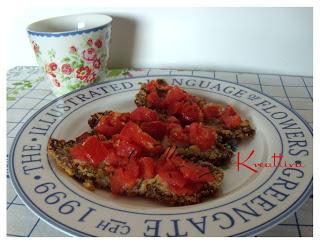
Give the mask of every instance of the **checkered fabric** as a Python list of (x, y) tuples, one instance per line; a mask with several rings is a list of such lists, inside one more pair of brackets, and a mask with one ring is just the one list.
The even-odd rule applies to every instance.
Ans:
[[(295, 110), (312, 126), (313, 122), (313, 78), (304, 76), (296, 76), (269, 74), (245, 73), (238, 73), (214, 71), (207, 72), (203, 71), (192, 71), (157, 69), (142, 69), (136, 70), (124, 69), (117, 72), (117, 76), (109, 79), (116, 78), (155, 75), (184, 75), (205, 76), (236, 83), (246, 86), (273, 97), (283, 103)], [(28, 66), (18, 66), (9, 70), (7, 74), (7, 152), (9, 152), (13, 141), (18, 131), (31, 115), (43, 106), (55, 98), (49, 89), (42, 72), (38, 67)], [(52, 227), (40, 219), (29, 210), (19, 198), (14, 190), (8, 172), (7, 175), (7, 236), (14, 236), (22, 237), (35, 236), (66, 236), (66, 234)], [(313, 198), (312, 195), (301, 208), (280, 224), (257, 236), (313, 236)]]

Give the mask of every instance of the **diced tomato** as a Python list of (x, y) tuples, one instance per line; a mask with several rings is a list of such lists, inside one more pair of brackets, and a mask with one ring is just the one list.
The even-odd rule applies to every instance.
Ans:
[(202, 111), (199, 106), (195, 103), (189, 104), (190, 103), (185, 103), (182, 108), (181, 113), (181, 119), (184, 124), (189, 124), (193, 122), (201, 122), (203, 119), (203, 115)]
[(240, 116), (236, 114), (237, 115), (226, 116), (228, 115), (223, 115), (222, 114), (221, 119), (226, 127), (232, 129), (238, 127), (241, 123), (241, 118)]
[(102, 117), (99, 122), (96, 126), (95, 129), (97, 132), (109, 137), (110, 137), (120, 132), (122, 128), (123, 128), (127, 121), (123, 119), (127, 119), (128, 116), (126, 115), (117, 114), (113, 112), (111, 112), (111, 113)]
[(168, 104), (167, 114), (169, 115), (173, 115), (181, 113), (181, 109), (182, 110), (184, 106), (184, 102), (175, 102), (173, 103), (169, 105)]
[(119, 118), (121, 121), (126, 122), (130, 120), (130, 113), (121, 113), (119, 116)]
[(222, 114), (224, 115), (233, 116), (231, 115), (236, 115), (236, 113), (232, 106), (228, 105), (224, 108), (224, 109)]
[(137, 107), (132, 113), (131, 111), (130, 117), (131, 121), (136, 122), (147, 122), (154, 121), (158, 120), (158, 116), (157, 112), (154, 111), (148, 108), (144, 107)]
[(177, 166), (176, 166), (174, 161), (172, 160), (165, 160), (161, 158), (159, 163), (159, 159), (158, 161), (157, 168), (157, 172), (164, 171), (175, 171), (177, 170)]
[(151, 92), (151, 93), (147, 95), (147, 100), (148, 106), (155, 108), (158, 108), (160, 106), (161, 100), (161, 99), (156, 91), (155, 91)]
[(110, 178), (110, 184), (111, 192), (114, 194), (121, 194), (123, 192), (125, 184), (125, 180), (122, 168), (117, 168), (114, 172), (114, 173)]
[(221, 106), (217, 104), (211, 103), (209, 103), (205, 105), (203, 109), (204, 117), (208, 120), (218, 118), (221, 116)]
[(194, 182), (208, 182), (213, 181), (214, 178), (208, 167), (205, 167), (197, 164), (186, 162), (184, 164), (179, 167), (180, 171), (183, 175), (184, 177), (193, 181)]
[(139, 161), (142, 167), (143, 177), (144, 179), (153, 178), (155, 175), (155, 161), (150, 157), (141, 157)]
[(167, 124), (171, 124), (172, 123), (176, 124), (180, 124), (180, 121), (174, 116), (168, 116), (165, 121)]
[(227, 105), (224, 109), (221, 115), (221, 120), (227, 128), (233, 129), (234, 128), (238, 127), (241, 123), (241, 118), (236, 112), (230, 105)]
[(78, 144), (74, 146), (74, 147), (70, 149), (70, 152), (73, 157), (73, 158), (90, 162), (92, 165), (96, 166), (101, 162), (106, 159), (106, 158), (108, 154), (108, 150), (107, 150), (102, 142), (98, 140), (97, 136), (88, 136), (82, 144)]
[(186, 100), (188, 96), (188, 94), (179, 87), (177, 86), (173, 86), (167, 93), (164, 99), (163, 100), (161, 105), (164, 107), (166, 107), (173, 103)]
[(167, 126), (169, 133), (169, 141), (176, 144), (181, 145), (188, 143), (188, 136), (183, 129), (180, 124), (170, 123), (172, 124), (168, 124)]
[(159, 176), (170, 185), (179, 187), (183, 187), (186, 185), (187, 181), (180, 172), (176, 170), (175, 171), (171, 171), (161, 170), (159, 172)]
[(140, 168), (138, 164), (135, 159), (130, 159), (128, 163), (125, 168), (125, 176), (127, 176), (129, 178), (138, 178), (140, 173)]
[(165, 136), (167, 132), (167, 128), (165, 123), (161, 121), (152, 121), (150, 122), (144, 122), (140, 124), (140, 128), (145, 132), (152, 136), (154, 138), (158, 140), (162, 140), (164, 136)]
[(148, 134), (142, 131), (142, 130), (136, 123), (129, 121), (125, 126), (122, 130), (121, 129), (120, 135), (127, 137), (131, 142), (137, 145), (142, 147), (145, 151), (153, 153), (157, 153), (161, 152), (161, 147), (160, 143)]
[(96, 136), (91, 136), (87, 138), (82, 145), (88, 159), (90, 159), (91, 163), (96, 166), (107, 157), (108, 153), (108, 151), (105, 147), (101, 141), (100, 142)]
[(189, 140), (191, 144), (196, 145), (202, 150), (208, 150), (214, 146), (215, 145), (217, 136), (214, 127), (209, 126), (205, 126), (201, 123), (192, 123), (189, 127), (188, 125), (189, 133)]
[(103, 144), (107, 150), (113, 149), (113, 141), (111, 140), (106, 140), (101, 142), (103, 143)]
[(109, 151), (108, 149), (108, 155), (106, 157), (106, 162), (111, 165), (114, 166), (118, 166), (120, 163), (121, 159), (116, 153), (114, 149), (110, 149)]
[(141, 152), (141, 148), (134, 144), (129, 141), (128, 138), (120, 135), (115, 135), (113, 138), (113, 147), (115, 148), (116, 152), (117, 155), (123, 157), (128, 158), (132, 156), (134, 157), (138, 156)]
[(81, 161), (86, 161), (88, 160), (81, 144), (78, 144), (76, 145), (71, 148), (70, 149), (70, 153), (74, 159), (83, 160)]
[(139, 168), (138, 164), (134, 161), (130, 161), (128, 165), (127, 164), (125, 168), (121, 167), (117, 168), (112, 172), (114, 173), (110, 178), (110, 182), (111, 190), (113, 194), (121, 194), (126, 189), (130, 190), (131, 189), (136, 185), (139, 175)]

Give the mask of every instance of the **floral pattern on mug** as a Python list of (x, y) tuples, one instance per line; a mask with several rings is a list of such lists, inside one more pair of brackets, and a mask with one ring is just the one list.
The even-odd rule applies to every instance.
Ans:
[(99, 78), (97, 74), (101, 71), (101, 67), (106, 65), (106, 61), (107, 55), (103, 49), (103, 41), (101, 36), (96, 37), (92, 36), (83, 40), (83, 44), (73, 45), (69, 45), (69, 55), (63, 56), (61, 60), (55, 60), (56, 54), (54, 50), (50, 49), (48, 52), (47, 56), (50, 60), (45, 60), (45, 55), (40, 55), (40, 46), (34, 41), (31, 42), (35, 53), (38, 54), (39, 59), (44, 65), (44, 72), (50, 77), (53, 86), (58, 87), (66, 86), (67, 90), (73, 90), (94, 82)]
[(96, 55), (95, 50), (94, 48), (90, 48), (85, 50), (82, 52), (82, 58), (86, 61), (92, 61), (96, 59)]
[(61, 68), (61, 72), (65, 75), (70, 75), (74, 70), (71, 65), (72, 64), (67, 63), (63, 63), (65, 64), (62, 64)]

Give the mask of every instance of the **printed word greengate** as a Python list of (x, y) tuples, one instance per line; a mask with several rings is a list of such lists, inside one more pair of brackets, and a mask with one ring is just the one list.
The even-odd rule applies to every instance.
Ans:
[(245, 167), (250, 170), (256, 173), (258, 172), (257, 168), (274, 168), (278, 167), (283, 168), (301, 168), (304, 166), (303, 165), (300, 160), (296, 160), (295, 162), (291, 162), (291, 163), (284, 160), (282, 160), (286, 157), (284, 156), (280, 153), (278, 154), (274, 153), (272, 157), (272, 162), (259, 162), (248, 164), (249, 159), (253, 157), (255, 150), (253, 149), (245, 160), (241, 162), (241, 152), (237, 152), (237, 160), (236, 165), (237, 163), (237, 171), (239, 171), (241, 166)]

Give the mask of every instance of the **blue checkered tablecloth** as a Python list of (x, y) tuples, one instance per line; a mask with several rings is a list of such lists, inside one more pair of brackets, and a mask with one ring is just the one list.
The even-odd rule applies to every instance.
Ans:
[[(292, 76), (272, 74), (242, 73), (238, 73), (214, 71), (193, 71), (158, 69), (118, 69), (110, 71), (109, 79), (125, 77), (131, 77), (147, 75), (186, 75), (205, 76), (241, 84), (273, 97), (295, 110), (312, 126), (313, 124), (313, 78), (304, 76)], [(42, 72), (38, 67), (28, 66), (18, 66), (9, 70), (7, 74), (7, 152), (8, 154), (14, 139), (18, 131), (31, 115), (43, 106), (56, 98), (49, 89)], [(8, 172), (7, 175), (7, 236), (14, 236), (22, 237), (35, 236), (66, 236), (66, 234), (52, 227), (40, 219), (28, 209), (20, 199), (13, 188)], [(300, 209), (280, 224), (257, 236), (313, 236), (313, 197), (311, 196)]]

